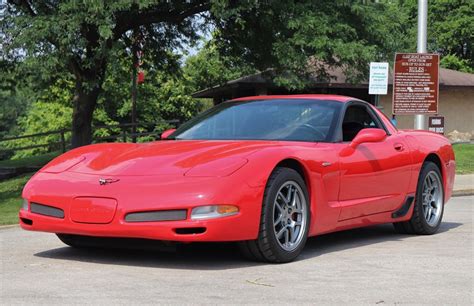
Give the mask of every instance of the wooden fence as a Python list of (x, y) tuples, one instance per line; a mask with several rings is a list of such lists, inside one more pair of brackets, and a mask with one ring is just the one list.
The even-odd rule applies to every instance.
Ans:
[[(38, 148), (45, 148), (49, 151), (60, 150), (65, 153), (70, 147), (70, 140), (68, 136), (71, 134), (71, 130), (56, 130), (40, 133), (17, 136), (8, 136), (0, 139), (0, 158), (8, 152), (12, 153), (16, 151), (26, 150)], [(105, 129), (109, 131), (109, 135), (100, 137), (93, 137), (93, 143), (108, 142), (114, 142), (118, 141), (123, 142), (135, 142), (138, 137), (152, 136), (156, 140), (160, 140), (160, 136), (163, 131), (154, 129), (159, 125), (166, 124), (177, 127), (181, 122), (178, 120), (166, 120), (166, 121), (147, 123), (129, 123), (113, 125), (93, 126), (93, 132), (101, 129)], [(14, 142), (22, 139), (32, 139), (40, 144), (29, 145), (25, 146), (10, 146), (6, 147), (4, 144), (8, 142)], [(42, 138), (56, 135), (55, 140), (42, 143), (40, 143)], [(141, 129), (145, 131), (137, 132), (135, 131)]]

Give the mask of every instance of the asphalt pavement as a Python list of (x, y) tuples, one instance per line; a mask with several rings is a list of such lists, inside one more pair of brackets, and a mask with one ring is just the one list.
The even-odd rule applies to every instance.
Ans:
[(446, 207), (443, 223), (438, 234), (431, 236), (409, 236), (396, 234), (390, 224), (330, 234), (310, 239), (298, 261), (283, 265), (251, 263), (242, 259), (232, 244), (191, 245), (172, 253), (134, 250), (78, 250), (65, 246), (52, 234), (23, 231), (18, 227), (0, 229), (0, 304), (149, 304), (348, 304), (420, 304), (441, 305), (454, 304), (473, 305), (473, 238), (474, 196), (452, 198)]

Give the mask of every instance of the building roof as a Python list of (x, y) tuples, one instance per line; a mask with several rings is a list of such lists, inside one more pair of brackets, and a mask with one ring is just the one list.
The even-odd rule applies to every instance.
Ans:
[[(235, 88), (268, 87), (277, 87), (272, 80), (275, 72), (271, 69), (266, 71), (242, 77), (217, 86), (199, 91), (193, 94), (193, 97), (198, 98), (202, 98), (213, 97), (220, 94), (228, 92)], [(310, 87), (319, 88), (327, 87), (336, 88), (368, 88), (368, 79), (355, 84), (349, 82), (342, 68), (327, 68), (328, 78), (324, 80), (314, 77), (312, 78)], [(439, 68), (439, 82), (440, 87), (474, 87), (474, 74), (466, 73), (444, 68)], [(389, 73), (388, 85), (393, 85), (393, 73)]]

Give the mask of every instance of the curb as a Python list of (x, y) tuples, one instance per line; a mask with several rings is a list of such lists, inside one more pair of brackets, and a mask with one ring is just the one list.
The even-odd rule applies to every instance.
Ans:
[(452, 195), (453, 197), (464, 196), (470, 196), (474, 195), (474, 189), (466, 189), (464, 190), (457, 190), (453, 191)]
[(10, 225), (0, 225), (0, 230), (7, 229), (21, 226), (18, 224), (12, 224)]

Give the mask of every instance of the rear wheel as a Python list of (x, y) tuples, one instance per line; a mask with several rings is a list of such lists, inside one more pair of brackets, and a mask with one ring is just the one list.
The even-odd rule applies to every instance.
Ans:
[(301, 176), (294, 170), (289, 168), (279, 167), (274, 170), (267, 184), (265, 191), (261, 216), (259, 236), (256, 240), (240, 242), (239, 245), (243, 255), (250, 259), (254, 260), (279, 263), (292, 261), (300, 254), (306, 242), (310, 223), (309, 202), (306, 186)]
[(444, 192), (441, 173), (437, 165), (432, 162), (425, 162), (422, 167), (418, 182), (415, 202), (412, 216), (410, 220), (403, 222), (394, 223), (395, 230), (400, 233), (405, 234), (411, 234), (430, 235), (436, 233), (440, 226), (442, 219), (444, 208)]

